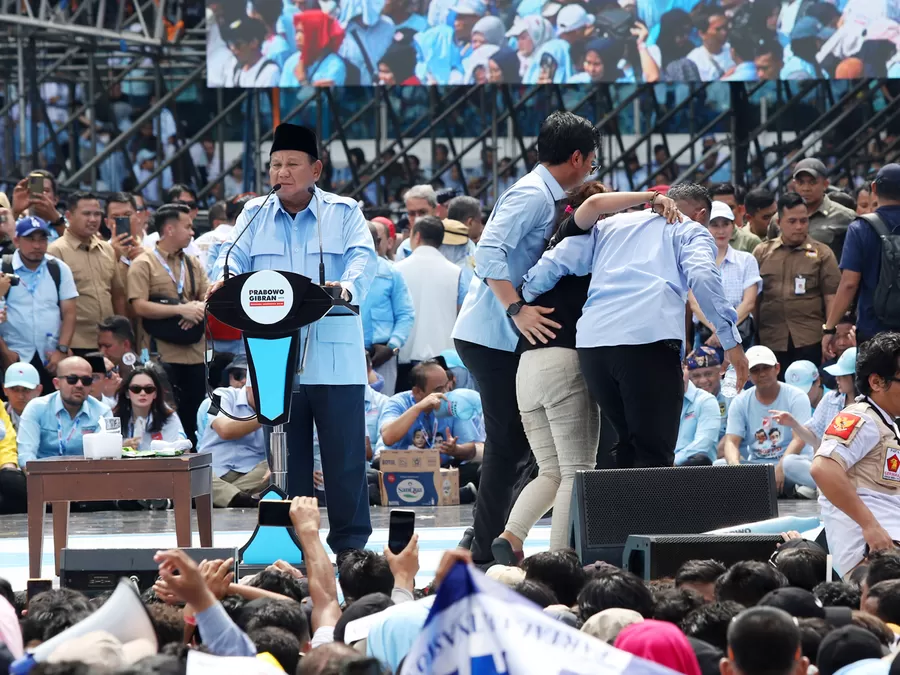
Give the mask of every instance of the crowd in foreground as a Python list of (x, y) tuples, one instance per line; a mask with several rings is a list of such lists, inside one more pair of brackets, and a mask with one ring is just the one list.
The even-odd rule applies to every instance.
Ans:
[[(472, 563), (468, 550), (446, 551), (433, 581), (423, 588), (415, 586), (420, 561), (417, 534), (400, 553), (356, 551), (338, 557), (337, 578), (319, 535), (319, 507), (313, 498), (294, 498), (290, 518), (303, 550), (306, 574), (282, 561), (251, 577), (235, 580), (232, 559), (195, 562), (181, 550), (158, 551), (159, 576), (152, 588), (140, 589), (142, 605), (152, 621), (153, 633), (120, 643), (115, 626), (62, 641), (30, 671), (35, 675), (81, 675), (85, 673), (152, 674), (191, 673), (193, 652), (231, 658), (262, 656), (267, 665), (254, 666), (254, 671), (311, 674), (366, 673), (463, 672), (480, 657), (504, 658), (490, 636), (511, 618), (533, 621), (586, 654), (611, 647), (686, 675), (836, 675), (893, 673), (900, 632), (900, 552), (876, 552), (842, 580), (831, 580), (828, 555), (816, 544), (791, 531), (768, 562), (749, 560), (726, 566), (715, 560), (689, 560), (670, 578), (646, 580), (603, 561), (584, 565), (570, 549), (533, 554), (516, 566), (495, 565), (487, 570), (487, 583), (473, 567), (463, 576), (457, 566)], [(70, 588), (53, 589), (29, 598), (0, 581), (0, 669), (88, 617), (107, 601), (111, 593), (90, 597)], [(495, 629), (478, 638), (463, 632), (445, 634), (439, 650), (453, 646), (439, 668), (423, 668), (421, 661), (404, 662), (408, 654), (425, 654), (430, 636), (449, 628), (441, 622), (456, 603), (477, 602), (472, 583), (486, 599), (506, 599), (505, 609), (489, 602), (480, 605)], [(624, 672), (671, 672), (634, 661)], [(520, 665), (505, 671), (511, 674), (546, 672)], [(239, 667), (242, 662), (216, 661), (218, 668)], [(557, 666), (576, 665), (569, 654)], [(526, 652), (531, 648), (523, 641), (516, 646)]]

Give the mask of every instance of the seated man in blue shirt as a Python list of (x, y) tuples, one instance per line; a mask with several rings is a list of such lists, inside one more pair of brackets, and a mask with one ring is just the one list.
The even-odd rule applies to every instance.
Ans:
[(780, 494), (792, 497), (794, 484), (786, 481), (780, 461), (793, 437), (791, 428), (778, 423), (773, 411), (787, 411), (796, 419), (809, 419), (811, 415), (809, 400), (803, 392), (792, 386), (778, 382), (780, 366), (774, 353), (768, 347), (754, 346), (747, 351), (751, 380), (754, 386), (739, 393), (734, 399), (729, 409), (727, 429), (724, 441), (724, 463), (735, 465), (745, 461), (751, 463), (766, 463), (776, 465), (776, 485)]
[[(259, 500), (257, 495), (269, 484), (270, 475), (266, 452), (264, 432), (256, 417), (256, 405), (251, 385), (240, 388), (228, 387), (217, 388), (215, 393), (219, 395), (219, 412), (206, 429), (198, 446), (198, 452), (211, 452), (213, 456), (213, 503), (215, 507), (255, 508)], [(231, 419), (228, 415), (244, 420)]]
[[(437, 412), (445, 398), (449, 379), (446, 371), (438, 361), (428, 360), (415, 365), (409, 374), (414, 387), (410, 391), (402, 392), (391, 397), (385, 405), (379, 423), (383, 447), (393, 449), (437, 449), (441, 451), (442, 466), (456, 466), (460, 471), (460, 501), (474, 499), (475, 483), (478, 479), (479, 464), (471, 461), (477, 456), (476, 444), (485, 441), (471, 421), (452, 417), (438, 418)], [(471, 489), (463, 490), (470, 485)]]
[(807, 394), (813, 412), (822, 400), (825, 394), (831, 391), (823, 385), (818, 367), (809, 360), (800, 360), (792, 363), (785, 371), (784, 381)]
[(690, 353), (685, 360), (690, 381), (698, 388), (710, 394), (717, 400), (720, 416), (720, 426), (717, 441), (723, 438), (726, 430), (728, 409), (733, 398), (726, 397), (722, 392), (722, 364), (716, 351), (712, 348), (704, 345)]
[(690, 381), (688, 367), (684, 366), (685, 395), (683, 399), (681, 416), (675, 452), (674, 466), (710, 466), (716, 458), (716, 449), (721, 418), (719, 410), (719, 405), (714, 396), (698, 388)]
[(72, 356), (61, 360), (57, 367), (57, 376), (53, 381), (57, 391), (51, 394), (37, 398), (27, 404), (19, 421), (18, 436), (18, 465), (23, 470), (28, 461), (51, 457), (83, 455), (83, 435), (99, 432), (99, 420), (103, 417), (112, 417), (112, 412), (108, 406), (89, 395), (93, 379), (91, 365), (84, 358)]

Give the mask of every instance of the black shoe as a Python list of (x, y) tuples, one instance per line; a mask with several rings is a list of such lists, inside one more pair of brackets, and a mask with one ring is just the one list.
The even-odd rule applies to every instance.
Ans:
[(145, 510), (145, 506), (138, 500), (117, 500), (116, 503), (117, 508), (121, 511), (138, 511)]
[(460, 488), (460, 504), (474, 504), (477, 498), (477, 489), (474, 484), (470, 482)]
[(499, 537), (494, 539), (491, 546), (491, 550), (495, 561), (499, 564), (508, 566), (517, 567), (523, 558), (523, 553), (514, 551), (510, 543), (505, 539)]
[(260, 499), (245, 492), (238, 492), (228, 504), (228, 507), (233, 508), (257, 508), (259, 503)]
[(473, 527), (468, 527), (464, 532), (463, 536), (459, 542), (456, 548), (461, 549), (470, 550), (475, 536), (475, 531)]

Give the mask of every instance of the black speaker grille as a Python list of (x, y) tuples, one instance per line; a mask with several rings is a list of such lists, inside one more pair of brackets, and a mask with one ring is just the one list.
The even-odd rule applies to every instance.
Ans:
[(695, 559), (715, 559), (728, 566), (743, 560), (767, 561), (782, 540), (780, 534), (754, 534), (714, 535), (701, 534), (697, 535), (665, 535), (630, 539), (628, 545), (637, 544), (643, 539), (646, 546), (640, 546), (640, 551), (632, 550), (626, 563), (628, 568), (640, 576), (644, 571), (644, 556), (649, 556), (649, 570), (648, 579), (656, 579), (673, 576), (685, 561)]
[(618, 469), (583, 472), (587, 547), (624, 543), (630, 534), (662, 534), (697, 533), (777, 517), (773, 467), (766, 465), (742, 465), (736, 466)]

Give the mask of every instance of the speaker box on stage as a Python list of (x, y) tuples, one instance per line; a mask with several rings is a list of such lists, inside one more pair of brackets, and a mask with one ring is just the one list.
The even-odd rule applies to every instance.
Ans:
[(783, 540), (780, 534), (749, 534), (719, 534), (632, 535), (628, 537), (624, 549), (622, 567), (647, 580), (673, 577), (684, 562), (695, 559), (716, 559), (727, 567), (742, 560), (768, 561)]
[(774, 465), (760, 464), (745, 464), (736, 466), (671, 467), (583, 471), (576, 474), (571, 513), (571, 543), (585, 566), (599, 560), (620, 566), (626, 540), (631, 534), (693, 534), (778, 517)]
[[(121, 577), (132, 580), (142, 592), (153, 586), (158, 576), (158, 564), (152, 559), (160, 548), (147, 549), (82, 549), (64, 548), (61, 553), (60, 570), (60, 586), (74, 589), (82, 592), (89, 596), (95, 596), (115, 589)], [(199, 564), (202, 560), (211, 560), (232, 558), (237, 561), (236, 548), (186, 548), (182, 551)], [(234, 571), (237, 579), (237, 563), (235, 562)]]

